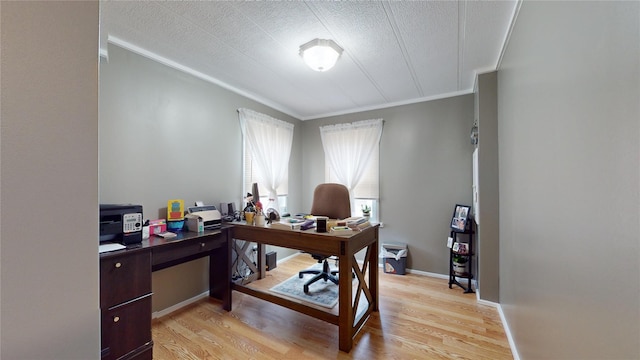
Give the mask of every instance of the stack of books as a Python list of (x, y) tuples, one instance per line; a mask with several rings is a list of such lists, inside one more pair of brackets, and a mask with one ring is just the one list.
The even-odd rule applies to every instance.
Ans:
[(334, 226), (330, 228), (330, 233), (333, 235), (339, 236), (344, 235), (351, 235), (355, 232), (350, 227), (346, 226)]
[(360, 231), (365, 229), (371, 226), (370, 222), (364, 217), (355, 217), (357, 218), (352, 218), (346, 219), (346, 225), (350, 228), (355, 231)]

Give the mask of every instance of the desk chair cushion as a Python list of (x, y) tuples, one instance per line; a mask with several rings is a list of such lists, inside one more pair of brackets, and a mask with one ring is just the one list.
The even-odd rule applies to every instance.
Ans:
[[(349, 191), (344, 185), (333, 183), (319, 184), (314, 191), (314, 195), (311, 210), (311, 214), (317, 216), (326, 216), (332, 219), (343, 219), (351, 216), (350, 201)], [(320, 280), (330, 281), (337, 285), (339, 279), (335, 276), (338, 271), (331, 271), (327, 259), (329, 256), (318, 254), (312, 254), (313, 258), (323, 263), (323, 270), (305, 270), (299, 272), (299, 278), (302, 278), (304, 274), (317, 274), (304, 284), (304, 292), (308, 294), (310, 285)]]

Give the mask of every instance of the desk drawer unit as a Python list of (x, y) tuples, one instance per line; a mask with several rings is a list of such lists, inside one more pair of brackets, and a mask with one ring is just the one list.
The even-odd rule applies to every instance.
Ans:
[(151, 315), (151, 301), (152, 297), (151, 288), (151, 251), (147, 249), (130, 249), (112, 253), (108, 253), (100, 255), (100, 295), (102, 356), (103, 360), (110, 359), (152, 359)]
[(105, 309), (136, 298), (151, 293), (151, 258), (149, 250), (145, 251), (140, 251), (114, 256), (106, 256), (101, 258), (100, 267), (101, 289), (100, 287), (101, 308)]
[(183, 262), (186, 260), (195, 259), (201, 257), (208, 256), (211, 251), (226, 244), (224, 237), (218, 234), (218, 235), (179, 241), (159, 247), (153, 249), (152, 265), (154, 271), (173, 265), (177, 262)]
[(102, 312), (102, 339), (103, 347), (109, 348), (108, 353), (110, 359), (118, 359), (133, 352), (132, 357), (126, 356), (126, 358), (142, 359), (138, 353), (145, 353), (146, 348), (152, 348), (151, 322), (152, 302), (152, 295), (149, 294), (134, 300), (114, 307)]

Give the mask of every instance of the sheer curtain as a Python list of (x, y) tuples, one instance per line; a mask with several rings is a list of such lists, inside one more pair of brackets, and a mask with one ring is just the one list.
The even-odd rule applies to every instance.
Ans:
[(321, 138), (326, 158), (331, 168), (331, 170), (336, 176), (339, 182), (346, 186), (349, 190), (353, 207), (353, 190), (360, 182), (373, 152), (379, 143), (382, 134), (383, 122), (382, 118), (351, 123), (324, 126), (320, 127)]
[(268, 198), (275, 203), (276, 209), (279, 209), (277, 189), (285, 178), (288, 171), (288, 167), (293, 137), (293, 131), (294, 125), (248, 109), (238, 109), (241, 127), (244, 137), (249, 144), (251, 151), (252, 158), (257, 169), (257, 176), (259, 183), (267, 189), (268, 193)]

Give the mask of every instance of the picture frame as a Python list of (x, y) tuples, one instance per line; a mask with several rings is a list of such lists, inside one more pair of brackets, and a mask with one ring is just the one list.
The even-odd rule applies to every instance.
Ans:
[(466, 230), (470, 212), (471, 207), (467, 205), (456, 204), (454, 210), (452, 217), (451, 224), (450, 226), (452, 230), (459, 232), (463, 232)]
[(467, 243), (455, 242), (452, 249), (455, 253), (463, 255), (467, 255), (469, 252), (468, 244)]

